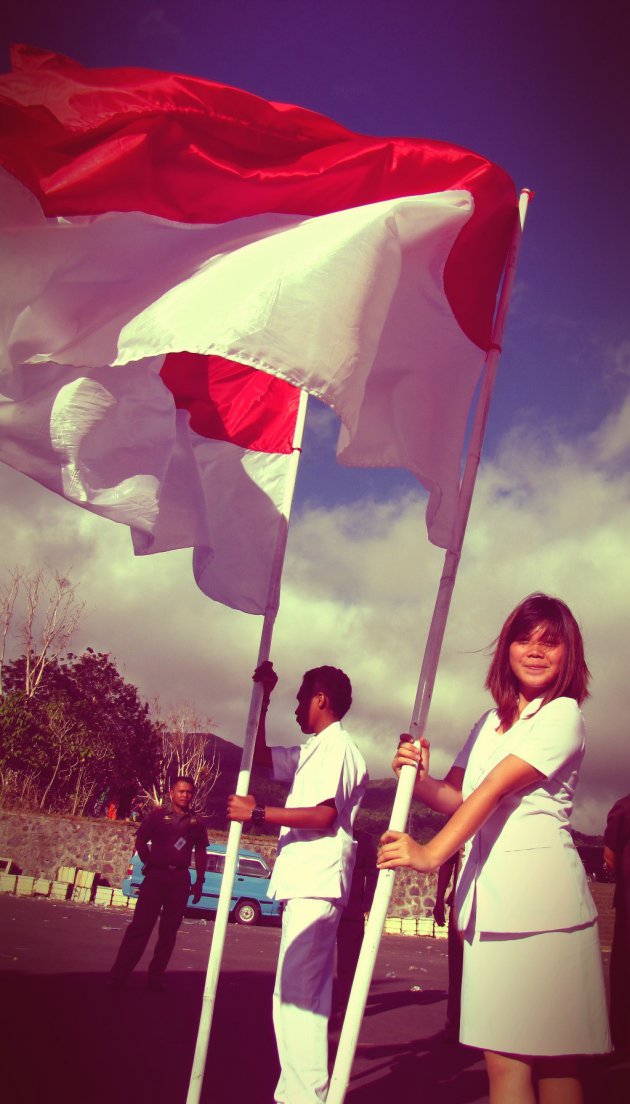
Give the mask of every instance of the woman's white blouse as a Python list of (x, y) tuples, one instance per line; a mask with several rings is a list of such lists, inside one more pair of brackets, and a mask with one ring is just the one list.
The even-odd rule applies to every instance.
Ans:
[(455, 897), (459, 930), (514, 933), (566, 929), (590, 922), (597, 916), (581, 862), (571, 838), (569, 821), (585, 745), (583, 717), (575, 699), (562, 697), (539, 709), (541, 698), (531, 703), (507, 734), (499, 734), (497, 710), (485, 714), (475, 726), (454, 765), (465, 769), (462, 793), (465, 800), (506, 755), (516, 755), (540, 771), (545, 777), (524, 790), (504, 797), (490, 817), (466, 845)]

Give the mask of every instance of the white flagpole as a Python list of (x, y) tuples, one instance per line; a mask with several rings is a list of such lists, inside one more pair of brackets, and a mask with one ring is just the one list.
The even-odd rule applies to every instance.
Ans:
[[(234, 821), (230, 826), (224, 868), (207, 969), (197, 1038), (186, 1104), (198, 1104), (202, 1087), (220, 970), (243, 823)], [(278, 534), (274, 556), (271, 577), (258, 654), (257, 666), (269, 658), (274, 625), (279, 605), (280, 589), (288, 532), (288, 526), (299, 461), (308, 397), (306, 391), (301, 391), (300, 398)], [(260, 715), (263, 689), (260, 683), (253, 683), (246, 733), (239, 774), (235, 792), (239, 795), (248, 795), (256, 733)]]
[[(430, 626), (409, 730), (417, 744), (425, 730), (439, 658), (463, 543), (485, 432), (507, 314), (509, 306), (528, 203), (532, 193), (524, 188), (519, 197), (519, 213), (508, 257), (489, 350), (486, 359), (482, 384), (477, 404), (466, 463), (460, 487), (458, 506), (451, 545), (446, 553)], [(327, 1097), (327, 1104), (342, 1104), (346, 1093), (377, 952), (392, 893), (395, 870), (381, 870), (379, 874), (376, 891), (370, 912), (339, 1042), (336, 1060)], [(409, 813), (417, 770), (410, 766), (401, 770), (389, 826), (393, 831), (404, 831)]]

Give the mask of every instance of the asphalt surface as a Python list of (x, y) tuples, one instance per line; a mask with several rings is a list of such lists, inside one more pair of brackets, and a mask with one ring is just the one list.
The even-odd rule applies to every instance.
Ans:
[[(125, 911), (4, 896), (0, 897), (0, 984), (2, 991), (0, 1030), (0, 1075), (4, 1098), (14, 1104), (101, 1104), (124, 1099), (139, 1104), (185, 1104), (213, 923), (197, 919), (184, 920), (167, 976), (166, 993), (147, 991), (144, 959), (124, 991), (109, 991), (106, 976), (130, 916)], [(472, 1049), (446, 1043), (440, 1036), (445, 1014), (447, 975), (446, 941), (396, 936), (383, 936), (346, 1100), (350, 1104), (381, 1104), (388, 1099), (405, 1104), (488, 1104), (487, 1085), (481, 1055)], [(271, 1017), (271, 993), (280, 932), (276, 924), (248, 929), (229, 924), (202, 1097), (203, 1104), (272, 1104), (277, 1062)], [(587, 1104), (627, 1104), (630, 1099), (630, 1067), (600, 1062), (591, 1067)], [(339, 1030), (330, 1030), (333, 1057)]]

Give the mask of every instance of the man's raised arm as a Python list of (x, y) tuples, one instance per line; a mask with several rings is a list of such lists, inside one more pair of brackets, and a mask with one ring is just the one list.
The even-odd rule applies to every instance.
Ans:
[(262, 684), (263, 692), (260, 715), (253, 758), (256, 765), (271, 768), (273, 767), (271, 751), (267, 745), (266, 738), (266, 716), (272, 692), (279, 680), (270, 661), (265, 661), (254, 671), (253, 680)]

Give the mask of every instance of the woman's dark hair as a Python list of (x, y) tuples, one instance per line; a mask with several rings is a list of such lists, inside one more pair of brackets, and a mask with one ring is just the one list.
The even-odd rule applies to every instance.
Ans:
[(528, 640), (537, 628), (544, 628), (544, 642), (564, 644), (564, 654), (558, 678), (545, 692), (541, 707), (558, 697), (565, 696), (573, 698), (580, 704), (588, 695), (588, 683), (590, 674), (584, 655), (583, 641), (579, 627), (572, 613), (565, 603), (558, 599), (539, 593), (535, 593), (525, 598), (511, 613), (504, 624), (498, 639), (494, 643), (495, 649), (485, 684), (496, 702), (499, 719), (503, 728), (510, 728), (517, 716), (518, 700), (518, 687), (510, 666), (510, 645), (517, 640)]
[(352, 689), (349, 677), (340, 669), (325, 665), (308, 671), (304, 674), (303, 682), (309, 693), (315, 694), (319, 691), (327, 695), (331, 709), (339, 719), (343, 718), (350, 708), (352, 700)]

